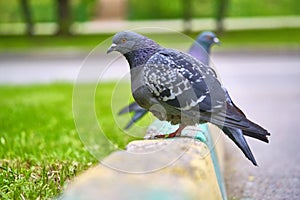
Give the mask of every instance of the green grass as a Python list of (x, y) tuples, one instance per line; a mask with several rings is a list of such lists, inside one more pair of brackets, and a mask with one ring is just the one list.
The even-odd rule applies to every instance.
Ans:
[[(46, 85), (8, 86), (0, 86), (0, 168), (0, 199), (47, 199), (52, 198), (58, 195), (72, 178), (99, 161), (86, 150), (77, 132), (74, 122), (72, 110), (72, 94), (73, 86), (70, 84), (48, 84)], [(125, 105), (124, 100), (120, 101), (117, 99), (126, 94), (129, 90), (121, 89), (120, 94), (114, 102), (114, 109), (110, 109), (112, 92), (115, 86), (115, 83), (106, 83), (98, 87), (95, 94), (95, 103), (97, 116), (105, 133), (114, 144), (120, 148), (125, 147), (128, 142), (136, 138), (126, 135), (122, 131), (116, 124), (112, 110), (116, 111)], [(97, 150), (105, 156), (110, 152), (103, 147)], [(120, 117), (120, 123), (123, 127), (127, 119), (126, 117)], [(128, 88), (128, 84), (121, 84), (125, 87)]]
[(62, 48), (83, 48), (89, 50), (93, 48), (97, 45), (104, 40), (108, 38), (113, 35), (105, 34), (101, 34), (97, 35), (77, 35), (68, 37), (46, 36), (36, 36), (32, 37), (22, 36), (11, 35), (5, 36), (0, 36), (0, 51), (19, 50), (37, 49)]
[[(0, 52), (17, 51), (24, 51), (39, 49), (37, 50), (47, 49), (45, 50), (57, 49), (76, 48), (82, 50), (91, 50), (103, 41), (110, 38), (113, 34), (97, 34), (95, 35), (76, 35), (68, 37), (42, 36), (26, 37), (28, 36), (0, 36)], [(224, 48), (229, 47), (234, 47), (238, 48), (252, 46), (250, 47), (266, 48), (300, 46), (300, 28), (294, 28), (290, 29), (277, 29), (255, 30), (227, 31), (224, 35), (218, 37), (221, 39), (223, 49)], [(150, 34), (148, 36), (155, 40), (160, 41), (162, 45), (171, 44), (177, 46), (184, 46), (184, 48), (188, 47), (192, 40), (185, 40), (184, 43), (178, 34), (161, 34)], [(198, 33), (193, 33), (188, 36), (195, 39)]]

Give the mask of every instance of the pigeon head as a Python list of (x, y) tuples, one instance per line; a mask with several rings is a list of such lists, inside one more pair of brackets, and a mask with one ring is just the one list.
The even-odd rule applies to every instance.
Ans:
[(107, 49), (107, 53), (109, 53), (113, 51), (115, 51), (119, 52), (124, 55), (125, 54), (129, 52), (134, 51), (141, 49), (148, 48), (158, 48), (159, 46), (157, 43), (150, 39), (144, 36), (134, 32), (130, 31), (122, 31), (115, 34), (112, 40), (112, 44), (108, 50)]
[(204, 64), (207, 65), (211, 64), (210, 63), (210, 59), (209, 55), (210, 55), (211, 48), (213, 45), (214, 44), (220, 44), (220, 42), (219, 40), (213, 32), (211, 32), (205, 31), (198, 35), (198, 36), (196, 40), (189, 50), (188, 53), (196, 58)]
[(198, 36), (196, 41), (201, 45), (204, 47), (208, 47), (208, 49), (211, 45), (216, 44), (220, 44), (220, 41), (213, 32), (206, 31), (204, 32)]

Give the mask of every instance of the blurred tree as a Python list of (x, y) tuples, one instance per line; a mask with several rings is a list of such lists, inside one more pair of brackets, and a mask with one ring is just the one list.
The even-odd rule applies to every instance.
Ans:
[(183, 17), (184, 25), (183, 23), (184, 28), (184, 32), (187, 34), (191, 32), (192, 28), (192, 26), (191, 21), (193, 12), (192, 11), (192, 0), (182, 0)]
[(25, 24), (26, 24), (26, 34), (30, 36), (32, 36), (34, 32), (34, 28), (32, 20), (31, 12), (28, 0), (20, 0), (20, 3), (23, 16)]
[(228, 5), (229, 1), (230, 0), (217, 0), (216, 13), (216, 30), (219, 35), (223, 33), (224, 31), (224, 19), (226, 15)]
[(182, 1), (183, 21), (183, 28), (184, 32), (188, 34), (189, 33), (192, 31), (192, 17), (193, 13), (192, 4), (192, 0), (182, 0), (181, 3)]
[(57, 18), (58, 28), (57, 35), (69, 35), (71, 34), (70, 29), (72, 23), (71, 10), (70, 4), (70, 0), (57, 0)]

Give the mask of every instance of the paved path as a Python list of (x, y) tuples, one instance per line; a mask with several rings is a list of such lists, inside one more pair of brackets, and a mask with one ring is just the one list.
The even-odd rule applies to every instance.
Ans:
[(278, 53), (274, 55), (269, 53), (249, 54), (245, 54), (225, 55), (216, 56), (215, 61), (224, 82), (236, 103), (243, 109), (249, 118), (271, 131), (270, 144), (266, 144), (249, 139), (250, 146), (257, 160), (259, 167), (255, 167), (246, 159), (238, 149), (234, 147), (230, 141), (226, 139), (227, 143), (227, 150), (226, 175), (225, 175), (228, 193), (229, 197), (233, 199), (282, 199), (293, 200), (300, 199), (300, 155), (299, 151), (300, 139), (299, 135), (300, 131), (300, 52), (294, 54)]
[[(240, 199), (300, 199), (300, 155), (299, 151), (300, 141), (300, 120), (299, 116), (300, 110), (300, 52), (277, 52), (273, 53), (255, 52), (242, 52), (214, 53), (213, 60), (223, 81), (237, 105), (241, 107), (249, 118), (268, 129), (272, 134), (269, 145), (249, 138), (250, 145), (260, 167), (254, 167), (226, 137), (223, 138), (227, 143), (226, 182), (229, 197)], [(26, 55), (0, 55), (0, 83), (22, 83), (47, 82), (61, 80), (73, 81), (75, 79), (83, 59), (85, 55), (77, 52), (66, 55), (52, 55), (48, 56), (44, 54)], [(119, 59), (114, 66), (113, 73), (106, 73), (105, 79), (114, 79), (125, 74), (129, 70), (121, 66), (125, 62)], [(96, 68), (100, 66), (106, 56), (102, 55), (90, 59), (90, 64)]]
[(0, 84), (24, 84), (56, 82), (75, 81), (80, 70), (80, 69), (84, 68), (89, 70), (89, 74), (80, 81), (86, 82), (99, 80), (100, 76), (104, 80), (117, 80), (125, 75), (129, 72), (129, 68), (122, 66), (127, 63), (119, 56), (119, 59), (115, 60), (112, 65), (107, 65), (107, 55), (100, 53), (93, 54), (86, 60), (84, 59), (88, 56), (88, 52), (70, 52), (68, 53), (60, 52), (56, 54), (50, 53), (52, 54), (37, 52), (32, 53), (12, 54), (0, 54)]

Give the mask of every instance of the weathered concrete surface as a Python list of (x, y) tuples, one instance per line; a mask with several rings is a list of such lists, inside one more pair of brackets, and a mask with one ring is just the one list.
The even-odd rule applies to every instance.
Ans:
[[(178, 138), (165, 140), (161, 139), (157, 140), (134, 141), (129, 144), (126, 151), (119, 151), (112, 154), (108, 157), (99, 165), (89, 170), (74, 180), (74, 183), (70, 185), (61, 198), (64, 199), (117, 199), (173, 199), (187, 199), (208, 199), (213, 200), (222, 198), (219, 189), (208, 147), (202, 142), (188, 138)], [(112, 165), (115, 169), (108, 167)], [(152, 172), (148, 169), (155, 169)], [(132, 173), (126, 173), (127, 170)], [(145, 154), (147, 158), (145, 161)]]

